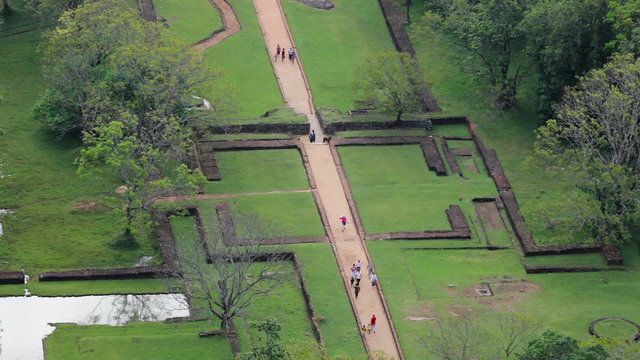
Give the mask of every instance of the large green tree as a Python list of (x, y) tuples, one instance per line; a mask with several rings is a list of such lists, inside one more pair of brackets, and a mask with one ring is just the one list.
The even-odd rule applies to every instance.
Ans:
[(48, 20), (57, 18), (65, 11), (75, 9), (83, 3), (83, 0), (26, 0), (26, 6), (31, 12), (34, 17), (39, 20)]
[(400, 122), (403, 114), (411, 112), (424, 110), (420, 94), (428, 89), (424, 75), (417, 61), (407, 54), (393, 51), (394, 52), (384, 52), (366, 59), (358, 70), (355, 83), (356, 93), (356, 104), (363, 108), (370, 108), (383, 113), (395, 116), (396, 121)]
[(583, 75), (589, 70), (602, 66), (606, 61), (609, 52), (605, 47), (605, 43), (611, 40), (611, 33), (609, 24), (605, 20), (607, 9), (606, 2), (597, 0), (540, 0), (527, 13), (520, 27), (526, 37), (526, 53), (533, 62), (538, 72), (537, 91), (538, 112), (546, 119), (552, 116), (552, 104), (560, 100), (565, 86), (574, 85), (577, 77)]
[(171, 193), (193, 194), (204, 177), (198, 172), (193, 172), (184, 165), (190, 148), (191, 124), (195, 112), (189, 108), (194, 92), (206, 81), (213, 81), (202, 68), (199, 53), (170, 36), (158, 25), (143, 21), (138, 13), (122, 0), (87, 1), (84, 5), (62, 14), (57, 28), (46, 36), (42, 47), (43, 51), (44, 72), (49, 84), (43, 97), (35, 108), (35, 116), (63, 136), (73, 130), (80, 132), (85, 147), (77, 161), (80, 172), (110, 178), (115, 174), (122, 185), (118, 193), (122, 200), (121, 210), (125, 221), (123, 240), (133, 241), (137, 230), (143, 230), (148, 222), (150, 210), (156, 198)]
[(473, 1), (451, 0), (440, 0), (431, 5), (437, 11), (428, 11), (424, 18), (424, 23), (430, 31), (423, 36), (443, 35), (443, 38), (466, 49), (470, 55), (469, 64), (479, 64), (477, 69), (489, 82), (493, 90), (495, 105), (499, 108), (510, 108), (516, 105), (517, 90), (524, 73), (522, 66), (514, 61), (524, 42), (524, 35), (520, 25), (533, 0), (483, 0)]
[[(142, 118), (149, 116), (177, 116), (180, 121), (186, 121), (192, 113), (188, 111), (195, 89), (218, 75), (207, 74), (200, 61), (200, 54), (195, 50), (173, 38), (159, 24), (144, 22), (137, 11), (121, 0), (106, 0), (88, 3), (62, 15), (55, 30), (48, 33), (42, 46), (44, 74), (49, 85), (43, 97), (35, 107), (35, 117), (62, 135), (75, 130), (90, 131), (99, 117), (108, 118), (107, 114), (119, 114), (123, 109)], [(140, 134), (152, 139), (154, 134)]]
[(589, 210), (589, 218), (574, 218), (582, 227), (588, 229), (589, 237), (597, 241), (616, 245), (629, 238), (627, 224), (636, 220), (640, 190), (640, 90), (640, 62), (629, 55), (619, 55), (601, 69), (593, 70), (580, 79), (576, 86), (568, 90), (556, 111), (558, 115), (537, 131), (537, 139), (534, 150), (536, 155), (531, 163), (553, 173), (558, 180), (591, 197), (598, 207), (596, 212)]
[(607, 353), (601, 345), (593, 345), (581, 348), (576, 340), (570, 337), (551, 331), (545, 331), (540, 337), (535, 339), (529, 343), (522, 353), (517, 354), (517, 360), (606, 360), (608, 356)]

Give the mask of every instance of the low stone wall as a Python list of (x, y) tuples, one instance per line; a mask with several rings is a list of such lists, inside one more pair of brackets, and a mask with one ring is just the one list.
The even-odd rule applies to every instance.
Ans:
[(102, 280), (154, 278), (162, 277), (168, 274), (166, 266), (140, 266), (142, 267), (126, 268), (102, 269), (91, 269), (64, 271), (46, 272), (39, 274), (39, 281), (43, 282), (50, 281), (62, 281), (85, 280)]
[[(398, 51), (407, 53), (415, 58), (415, 51), (405, 28), (407, 21), (404, 10), (402, 8), (401, 4), (392, 0), (379, 0), (379, 3), (393, 42)], [(425, 108), (429, 111), (434, 112), (442, 112), (441, 108), (439, 107), (435, 98), (428, 89), (425, 89), (418, 94), (422, 100)]]
[(232, 125), (210, 126), (205, 130), (214, 134), (243, 133), (289, 133), (295, 135), (304, 135), (310, 133), (310, 127), (308, 123), (254, 123), (250, 124), (238, 124)]
[(387, 136), (383, 137), (358, 137), (339, 139), (332, 139), (330, 143), (334, 146), (348, 146), (385, 145), (395, 145), (420, 144), (422, 150), (429, 170), (436, 172), (437, 175), (442, 176), (447, 175), (446, 168), (438, 150), (435, 140), (432, 136)]
[(221, 232), (223, 240), (226, 246), (234, 246), (239, 245), (232, 214), (230, 208), (229, 202), (220, 202), (215, 204), (215, 208), (220, 227)]
[(422, 139), (421, 143), (421, 147), (429, 169), (436, 172), (437, 176), (446, 176), (447, 174), (446, 168), (438, 150), (435, 140), (436, 139), (431, 136)]
[(24, 284), (25, 280), (25, 274), (21, 271), (7, 271), (5, 272), (0, 272), (0, 284)]
[[(402, 120), (401, 122), (389, 121), (355, 121), (333, 122), (328, 122), (322, 121), (323, 131), (326, 133), (332, 133), (344, 131), (373, 130), (387, 130), (391, 129), (406, 130), (425, 130), (428, 125), (428, 120)], [(442, 125), (463, 124), (467, 123), (467, 119), (463, 117), (434, 117), (429, 119), (434, 126)], [(318, 118), (321, 119), (322, 117), (321, 113), (317, 113), (319, 114)]]
[(298, 139), (274, 139), (272, 140), (217, 140), (213, 141), (209, 140), (203, 140), (198, 142), (197, 144), (201, 151), (230, 150), (251, 150), (275, 148), (296, 148), (298, 145)]
[(442, 137), (442, 146), (445, 157), (446, 158), (452, 173), (457, 174), (462, 177), (462, 173), (454, 154), (453, 154), (448, 145), (446, 140)]
[(204, 149), (201, 147), (199, 147), (196, 142), (194, 153), (194, 160), (195, 164), (201, 171), (208, 181), (218, 181), (222, 180), (215, 156), (215, 151), (212, 149)]
[(559, 273), (582, 272), (596, 272), (606, 270), (600, 267), (594, 266), (535, 266), (525, 265), (525, 269), (526, 273), (530, 274), (547, 273)]
[(155, 230), (156, 236), (160, 250), (165, 266), (172, 269), (176, 269), (179, 268), (179, 258), (175, 243), (175, 239), (168, 216), (166, 213), (157, 210), (153, 210), (151, 215), (155, 225)]
[(422, 240), (437, 239), (460, 240), (467, 240), (471, 238), (470, 230), (464, 214), (458, 205), (450, 205), (448, 209), (445, 211), (453, 230), (410, 231), (370, 234), (365, 234), (365, 240), (386, 240), (393, 239)]

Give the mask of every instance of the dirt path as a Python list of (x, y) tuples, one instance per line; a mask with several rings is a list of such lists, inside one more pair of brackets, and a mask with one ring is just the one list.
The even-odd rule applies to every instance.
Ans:
[(223, 25), (222, 29), (216, 30), (208, 37), (195, 43), (194, 46), (199, 50), (203, 51), (217, 44), (237, 32), (240, 31), (241, 27), (240, 23), (231, 5), (226, 0), (210, 0), (210, 1), (220, 14)]
[[(319, 142), (311, 145), (306, 137), (302, 138), (322, 205), (326, 211), (330, 224), (330, 237), (345, 284), (360, 325), (369, 323), (373, 314), (377, 317), (377, 331), (367, 336), (365, 340), (368, 351), (382, 350), (396, 359), (404, 359), (395, 337), (390, 318), (385, 310), (381, 293), (371, 286), (366, 269), (369, 257), (364, 240), (360, 238), (352, 220), (352, 216), (338, 173), (335, 162), (328, 145), (322, 144), (322, 133), (314, 113), (311, 95), (299, 54), (295, 62), (275, 57), (276, 46), (279, 45), (287, 50), (295, 45), (279, 0), (252, 0), (256, 11), (277, 79), (287, 106), (294, 108), (296, 112), (307, 115), (312, 128), (316, 131)], [(356, 300), (349, 282), (350, 267), (359, 259), (362, 264), (362, 273), (361, 292)], [(343, 215), (349, 219), (347, 227), (343, 230), (339, 220)]]

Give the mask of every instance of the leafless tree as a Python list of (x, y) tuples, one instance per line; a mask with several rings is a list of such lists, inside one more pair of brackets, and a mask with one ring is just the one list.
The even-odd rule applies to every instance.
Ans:
[(198, 315), (211, 315), (220, 320), (222, 329), (226, 330), (231, 327), (234, 317), (243, 312), (259, 297), (267, 294), (291, 278), (291, 268), (282, 262), (290, 259), (291, 254), (283, 251), (283, 245), (263, 245), (260, 241), (266, 238), (265, 234), (271, 233), (266, 222), (256, 216), (245, 216), (234, 215), (233, 219), (222, 216), (209, 232), (199, 229), (200, 239), (193, 241), (177, 239), (181, 269), (174, 274), (185, 282), (191, 309)]
[(511, 355), (517, 349), (523, 344), (536, 335), (540, 327), (540, 323), (526, 316), (513, 312), (509, 312), (505, 313), (499, 313), (496, 315), (497, 319), (497, 327), (494, 338), (496, 348), (503, 352), (505, 359), (508, 359)]
[(436, 321), (434, 325), (429, 327), (426, 334), (421, 340), (422, 346), (439, 359), (446, 360), (469, 360), (475, 357), (478, 348), (482, 341), (482, 335), (478, 330), (477, 319), (470, 315), (463, 315), (457, 318), (451, 317), (445, 317)]

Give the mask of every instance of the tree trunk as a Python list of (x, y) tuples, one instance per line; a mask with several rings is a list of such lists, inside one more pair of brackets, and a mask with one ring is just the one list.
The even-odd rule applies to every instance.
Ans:
[(399, 124), (401, 123), (401, 117), (403, 113), (404, 112), (400, 111), (397, 114), (396, 119), (396, 123)]
[(3, 0), (3, 6), (2, 13), (7, 14), (11, 13), (12, 11), (12, 10), (9, 4), (8, 0)]

